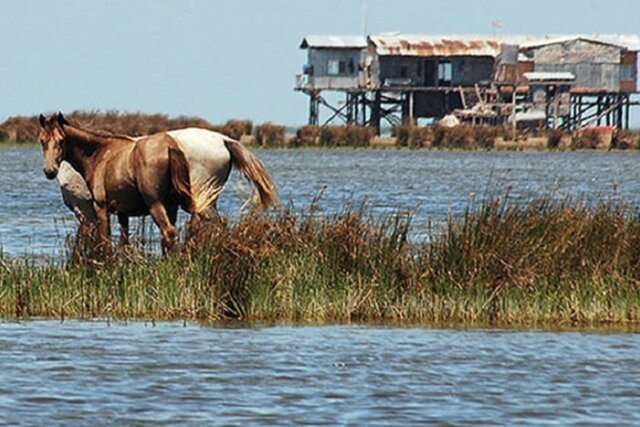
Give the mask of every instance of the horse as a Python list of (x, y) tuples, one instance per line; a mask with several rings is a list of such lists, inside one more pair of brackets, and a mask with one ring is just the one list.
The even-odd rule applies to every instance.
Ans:
[(40, 130), (39, 139), (42, 146), (44, 161), (43, 172), (48, 179), (54, 179), (60, 172), (61, 164), (66, 161), (84, 180), (90, 192), (96, 225), (104, 248), (110, 247), (110, 234), (109, 213), (116, 213), (121, 231), (121, 238), (128, 239), (129, 217), (150, 215), (160, 231), (163, 253), (172, 250), (176, 239), (175, 223), (179, 206), (192, 215), (205, 215), (216, 211), (217, 200), (229, 176), (232, 166), (238, 169), (253, 185), (259, 196), (260, 205), (265, 209), (275, 203), (277, 197), (274, 183), (262, 163), (238, 141), (219, 133), (199, 128), (190, 128), (158, 133), (137, 138), (91, 131), (70, 124), (60, 112), (47, 118), (42, 113), (39, 117)]
[(95, 211), (93, 208), (93, 197), (83, 177), (66, 161), (61, 161), (56, 178), (60, 188), (64, 203), (74, 214), (81, 225), (92, 224), (95, 222)]

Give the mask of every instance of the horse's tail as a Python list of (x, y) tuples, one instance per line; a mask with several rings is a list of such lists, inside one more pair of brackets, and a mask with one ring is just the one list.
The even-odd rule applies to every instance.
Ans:
[(238, 141), (227, 137), (224, 140), (225, 144), (231, 155), (231, 159), (234, 166), (250, 181), (251, 181), (258, 192), (261, 208), (267, 208), (275, 203), (277, 199), (277, 194), (274, 182), (265, 168), (255, 155), (254, 155)]
[(196, 212), (196, 205), (192, 193), (189, 171), (189, 163), (184, 153), (173, 138), (169, 137), (168, 149), (169, 159), (169, 165), (171, 185), (178, 198), (181, 207), (190, 213)]

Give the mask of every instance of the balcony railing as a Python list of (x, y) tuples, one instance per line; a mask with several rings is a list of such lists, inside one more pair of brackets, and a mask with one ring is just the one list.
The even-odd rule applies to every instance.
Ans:
[(354, 89), (363, 87), (358, 76), (311, 76), (304, 74), (296, 75), (295, 88), (299, 90), (312, 89)]

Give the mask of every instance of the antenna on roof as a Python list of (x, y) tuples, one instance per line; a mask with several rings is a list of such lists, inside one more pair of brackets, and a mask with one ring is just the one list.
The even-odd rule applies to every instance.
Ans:
[(363, 36), (367, 37), (367, 2), (366, 0), (362, 0), (362, 6), (361, 10), (362, 16), (362, 24)]
[(498, 29), (501, 29), (503, 26), (503, 24), (501, 20), (495, 20), (491, 22), (492, 30), (492, 34), (495, 38), (497, 28)]

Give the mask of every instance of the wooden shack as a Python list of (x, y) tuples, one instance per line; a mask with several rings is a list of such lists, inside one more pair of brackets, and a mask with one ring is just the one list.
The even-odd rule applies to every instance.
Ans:
[(521, 46), (522, 51), (533, 59), (535, 72), (569, 72), (575, 76), (574, 86), (576, 90), (587, 91), (614, 92), (636, 92), (637, 71), (636, 66), (638, 52), (630, 51), (627, 47), (583, 37), (561, 39), (554, 41), (546, 41), (542, 44), (531, 43)]
[(307, 62), (303, 67), (302, 72), (299, 76), (298, 87), (313, 89), (355, 89), (364, 87), (366, 83), (364, 72), (367, 53), (367, 42), (365, 37), (361, 36), (306, 36), (299, 47), (307, 50)]
[[(307, 50), (307, 62), (303, 65), (302, 72), (296, 76), (296, 89), (308, 95), (310, 100), (309, 107), (309, 124), (319, 124), (320, 106), (325, 106), (332, 114), (328, 121), (332, 120), (337, 117), (345, 122), (362, 124), (366, 123), (366, 92), (370, 86), (371, 76), (371, 59), (367, 49), (367, 39), (363, 36), (332, 36), (313, 35), (304, 37), (299, 48)], [(322, 95), (322, 91), (335, 91), (344, 92), (346, 97), (344, 105), (337, 106), (327, 101)]]
[(573, 74), (576, 78), (570, 90), (571, 96), (569, 103), (571, 110), (562, 120), (562, 127), (571, 130), (596, 125), (615, 126), (621, 128), (629, 128), (629, 112), (631, 105), (638, 103), (630, 98), (637, 90), (637, 41), (628, 36), (561, 36), (538, 42), (523, 43), (520, 50), (531, 58), (536, 72), (564, 72)]
[[(340, 119), (347, 123), (372, 126), (379, 130), (383, 120), (393, 125), (403, 122), (412, 123), (421, 118), (437, 119), (452, 113), (473, 122), (505, 123), (515, 118), (517, 112), (541, 111), (540, 99), (546, 100), (546, 126), (560, 126), (571, 130), (599, 123), (628, 128), (630, 107), (640, 102), (631, 98), (637, 94), (637, 52), (640, 48), (640, 37), (633, 35), (504, 35), (500, 36), (379, 34), (367, 36), (306, 36), (299, 47), (309, 52), (302, 74), (297, 76), (296, 88), (310, 96), (309, 124), (319, 124), (319, 108), (326, 106), (331, 113), (325, 123)], [(326, 101), (321, 94), (325, 90), (343, 92), (346, 100), (336, 105)], [(571, 84), (559, 84), (556, 78), (572, 75)]]
[(488, 83), (491, 81), (495, 57), (500, 52), (500, 44), (491, 40), (478, 39), (470, 36), (384, 35), (373, 35), (369, 37), (370, 48), (375, 54), (376, 68), (380, 85), (384, 87), (399, 86), (435, 87), (467, 86), (482, 82)]

